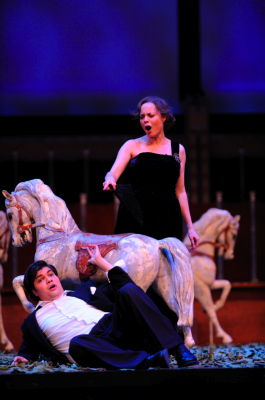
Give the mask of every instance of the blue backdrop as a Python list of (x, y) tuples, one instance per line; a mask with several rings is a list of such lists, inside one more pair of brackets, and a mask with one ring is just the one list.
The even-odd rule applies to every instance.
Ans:
[(202, 85), (207, 95), (210, 110), (216, 112), (264, 112), (265, 100), (265, 0), (200, 0), (201, 10), (201, 67)]
[(1, 1), (2, 26), (1, 45), (4, 62), (1, 67), (1, 113), (9, 114), (40, 113), (96, 114), (127, 113), (133, 109), (140, 98), (149, 94), (157, 94), (168, 99), (178, 110), (177, 65), (177, 13), (175, 0), (135, 0), (130, 2), (122, 0), (23, 0)]
[[(177, 0), (136, 0), (132, 1), (114, 0), (1, 0), (0, 7), (1, 20), (0, 107), (0, 115), (46, 114), (126, 114), (132, 111), (140, 98), (150, 94), (165, 97), (170, 103), (176, 113), (182, 112), (178, 97), (178, 41)], [(201, 0), (201, 71), (203, 87), (208, 98), (209, 110), (215, 112), (264, 112), (265, 76), (265, 53), (264, 49), (265, 27), (265, 0)]]

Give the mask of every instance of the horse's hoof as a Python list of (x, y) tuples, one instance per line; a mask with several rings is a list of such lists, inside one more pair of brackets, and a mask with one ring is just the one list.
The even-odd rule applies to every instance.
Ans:
[(227, 338), (223, 339), (223, 344), (229, 344), (233, 343), (233, 339), (230, 337), (231, 338)]
[(15, 350), (15, 349), (13, 346), (12, 348), (8, 347), (9, 348), (4, 348), (3, 351), (4, 354), (11, 354), (16, 353)]
[(3, 348), (3, 352), (6, 353), (11, 353), (15, 351), (15, 349), (13, 345), (9, 340), (8, 342), (4, 343), (2, 343)]
[(184, 340), (185, 346), (190, 349), (191, 348), (194, 346), (195, 346), (195, 341), (192, 339), (188, 338)]
[(231, 344), (233, 341), (232, 337), (230, 335), (226, 334), (227, 335), (220, 335), (218, 336), (217, 334), (217, 337), (222, 339), (222, 343), (225, 344)]

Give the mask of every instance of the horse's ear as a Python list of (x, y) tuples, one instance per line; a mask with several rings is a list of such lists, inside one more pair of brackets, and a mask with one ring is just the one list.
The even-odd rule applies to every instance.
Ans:
[(234, 218), (234, 222), (237, 223), (240, 221), (241, 216), (239, 215), (235, 215)]
[(13, 198), (13, 197), (10, 193), (5, 190), (2, 190), (2, 193), (5, 198), (11, 201)]

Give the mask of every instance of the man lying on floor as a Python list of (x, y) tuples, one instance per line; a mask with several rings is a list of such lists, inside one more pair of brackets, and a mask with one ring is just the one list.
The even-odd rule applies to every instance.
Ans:
[(55, 267), (43, 261), (37, 261), (29, 266), (24, 275), (24, 287), (29, 297), (39, 301), (35, 310), (24, 321), (22, 326), (23, 340), (17, 355), (13, 361), (13, 365), (43, 359), (49, 360), (55, 363), (67, 363), (72, 362), (84, 367), (113, 369), (128, 368), (145, 369), (151, 367), (169, 368), (169, 354), (174, 355), (179, 367), (183, 367), (198, 364), (196, 357), (185, 347), (182, 336), (177, 332), (168, 318), (162, 314), (151, 298), (140, 288), (136, 285), (121, 267), (112, 265), (101, 256), (98, 248), (95, 244), (89, 249), (90, 262), (107, 272), (108, 285), (99, 286), (93, 295), (90, 289), (94, 283), (90, 281), (84, 282), (74, 291), (64, 291)]

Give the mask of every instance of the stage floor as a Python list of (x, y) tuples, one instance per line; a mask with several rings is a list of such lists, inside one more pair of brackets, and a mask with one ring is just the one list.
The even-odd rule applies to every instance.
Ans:
[(119, 370), (107, 371), (98, 369), (80, 368), (75, 365), (69, 366), (65, 365), (55, 368), (44, 362), (31, 364), (24, 367), (12, 367), (11, 363), (14, 355), (0, 353), (0, 381), (1, 393), (5, 392), (9, 399), (31, 395), (39, 399), (55, 398), (60, 396), (63, 400), (74, 399), (100, 400), (109, 398), (130, 400), (155, 399), (166, 393), (176, 394), (180, 388), (187, 393), (196, 394), (199, 388), (205, 390), (213, 385), (220, 392), (225, 393), (229, 384), (239, 389), (264, 387), (265, 381), (265, 344), (259, 343), (252, 343), (245, 345), (234, 345), (210, 347), (206, 346), (193, 348), (192, 350), (199, 360), (199, 365), (186, 368), (179, 368), (172, 357), (170, 369), (128, 370)]

